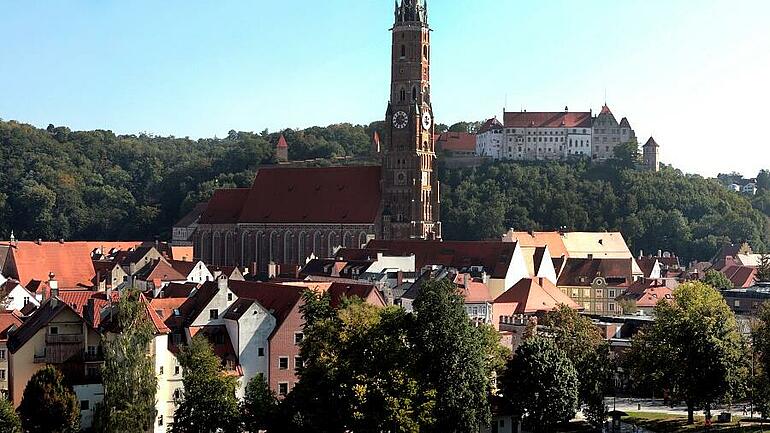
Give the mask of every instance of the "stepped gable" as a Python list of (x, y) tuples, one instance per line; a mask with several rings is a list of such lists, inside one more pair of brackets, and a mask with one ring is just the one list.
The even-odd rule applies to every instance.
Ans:
[(381, 199), (379, 166), (347, 166), (314, 168), (294, 167), (279, 167), (263, 168), (258, 171), (252, 187), (248, 192), (237, 222), (244, 223), (322, 223), (345, 224), (373, 224), (377, 219)]
[(417, 240), (371, 240), (367, 245), (367, 249), (384, 250), (393, 255), (404, 255), (415, 254), (415, 268), (420, 269), (427, 265), (443, 265), (461, 270), (471, 266), (483, 266), (492, 278), (504, 278), (511, 262), (517, 243), (513, 242), (489, 241), (439, 241)]
[(504, 123), (506, 128), (528, 128), (532, 127), (547, 128), (555, 128), (559, 127), (572, 128), (590, 128), (592, 125), (592, 117), (590, 112), (504, 112)]

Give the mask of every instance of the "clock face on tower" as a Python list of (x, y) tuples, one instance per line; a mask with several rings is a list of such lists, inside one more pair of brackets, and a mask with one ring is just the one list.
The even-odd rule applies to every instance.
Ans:
[(422, 116), (422, 124), (423, 128), (427, 130), (430, 129), (432, 122), (432, 118), (430, 113), (426, 111)]
[(398, 129), (404, 129), (408, 124), (408, 118), (407, 114), (403, 111), (397, 111), (393, 116), (392, 123), (393, 121), (393, 126), (397, 128)]

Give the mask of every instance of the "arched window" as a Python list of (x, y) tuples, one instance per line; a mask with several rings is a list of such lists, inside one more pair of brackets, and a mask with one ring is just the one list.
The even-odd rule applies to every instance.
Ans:
[(400, 57), (403, 58), (406, 56), (406, 47), (402, 43), (400, 53)]
[(429, 46), (425, 45), (423, 47), (423, 54), (425, 59), (428, 59), (428, 47)]

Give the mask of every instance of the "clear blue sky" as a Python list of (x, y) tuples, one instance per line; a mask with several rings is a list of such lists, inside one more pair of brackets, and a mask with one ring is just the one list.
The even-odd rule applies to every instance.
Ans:
[[(366, 123), (384, 117), (389, 79), (389, 28), (392, 23), (393, 0), (85, 1), (5, 1), (0, 3), (0, 118), (17, 120), (43, 127), (50, 123), (81, 129), (109, 129), (119, 133), (148, 133), (191, 137), (222, 136), (229, 130), (273, 130), (343, 122)], [(770, 26), (770, 1), (645, 0), (591, 1), (430, 0), (429, 6), (433, 37), (432, 91), (437, 120), (443, 123), (499, 116), (506, 101), (509, 110), (599, 109), (605, 98), (618, 118), (627, 116), (642, 142), (652, 134), (662, 146), (663, 160), (687, 171), (708, 175), (735, 170), (751, 175), (770, 164)]]

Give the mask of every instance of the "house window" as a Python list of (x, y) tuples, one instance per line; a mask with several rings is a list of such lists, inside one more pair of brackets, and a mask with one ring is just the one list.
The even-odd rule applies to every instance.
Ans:
[(612, 312), (616, 311), (615, 310), (615, 304), (613, 303), (609, 303), (608, 306), (608, 310)]
[(610, 289), (609, 291), (608, 289), (608, 297), (613, 298), (613, 300), (616, 296), (616, 291), (614, 289)]
[(0, 380), (6, 380), (6, 370), (4, 369), (0, 369)]
[(49, 329), (49, 334), (52, 335), (58, 335), (58, 330), (59, 332), (58, 326), (51, 326)]
[(182, 395), (182, 393), (181, 388), (176, 388), (173, 393), (173, 398), (175, 401), (179, 401), (181, 399)]
[(87, 348), (87, 354), (92, 357), (96, 355), (97, 351), (97, 347), (92, 345), (89, 345)]
[(294, 335), (294, 344), (297, 345), (298, 345), (303, 341), (304, 337), (304, 336), (303, 332), (295, 332)]
[(305, 366), (301, 356), (296, 356), (294, 357), (295, 365), (295, 370)]
[(159, 369), (159, 375), (163, 375), (164, 373), (164, 366), (160, 366)]
[(90, 406), (90, 401), (88, 400), (81, 400), (80, 403), (80, 410), (83, 411), (89, 410)]
[(737, 298), (734, 302), (734, 307), (738, 308), (739, 306), (740, 308), (740, 300), (737, 300)]
[(88, 366), (86, 371), (86, 375), (89, 377), (94, 378), (98, 377), (100, 368), (97, 366)]
[(286, 396), (288, 393), (288, 383), (286, 382), (282, 382), (278, 384), (278, 394), (281, 396)]
[(602, 297), (603, 295), (603, 290), (601, 289), (596, 289), (596, 297)]
[(213, 320), (217, 319), (218, 317), (218, 309), (210, 309), (210, 319)]
[(259, 347), (258, 350), (258, 356), (263, 357), (264, 355), (264, 349), (263, 347)]
[(6, 358), (6, 349), (0, 349), (0, 360), (5, 360)]
[(228, 293), (227, 295), (227, 299), (228, 301), (232, 301), (233, 299), (233, 295), (232, 293)]
[(28, 303), (29, 305), (30, 299), (30, 297), (25, 296), (23, 299), (23, 305), (25, 305), (25, 307)]
[(174, 375), (179, 375), (180, 373), (180, 367), (179, 365), (175, 365), (174, 370)]
[(164, 423), (163, 416), (164, 415), (160, 415), (158, 418), (157, 425), (159, 426), (163, 426), (163, 421)]
[(279, 369), (282, 370), (288, 370), (289, 366), (289, 358), (287, 357), (279, 357)]

